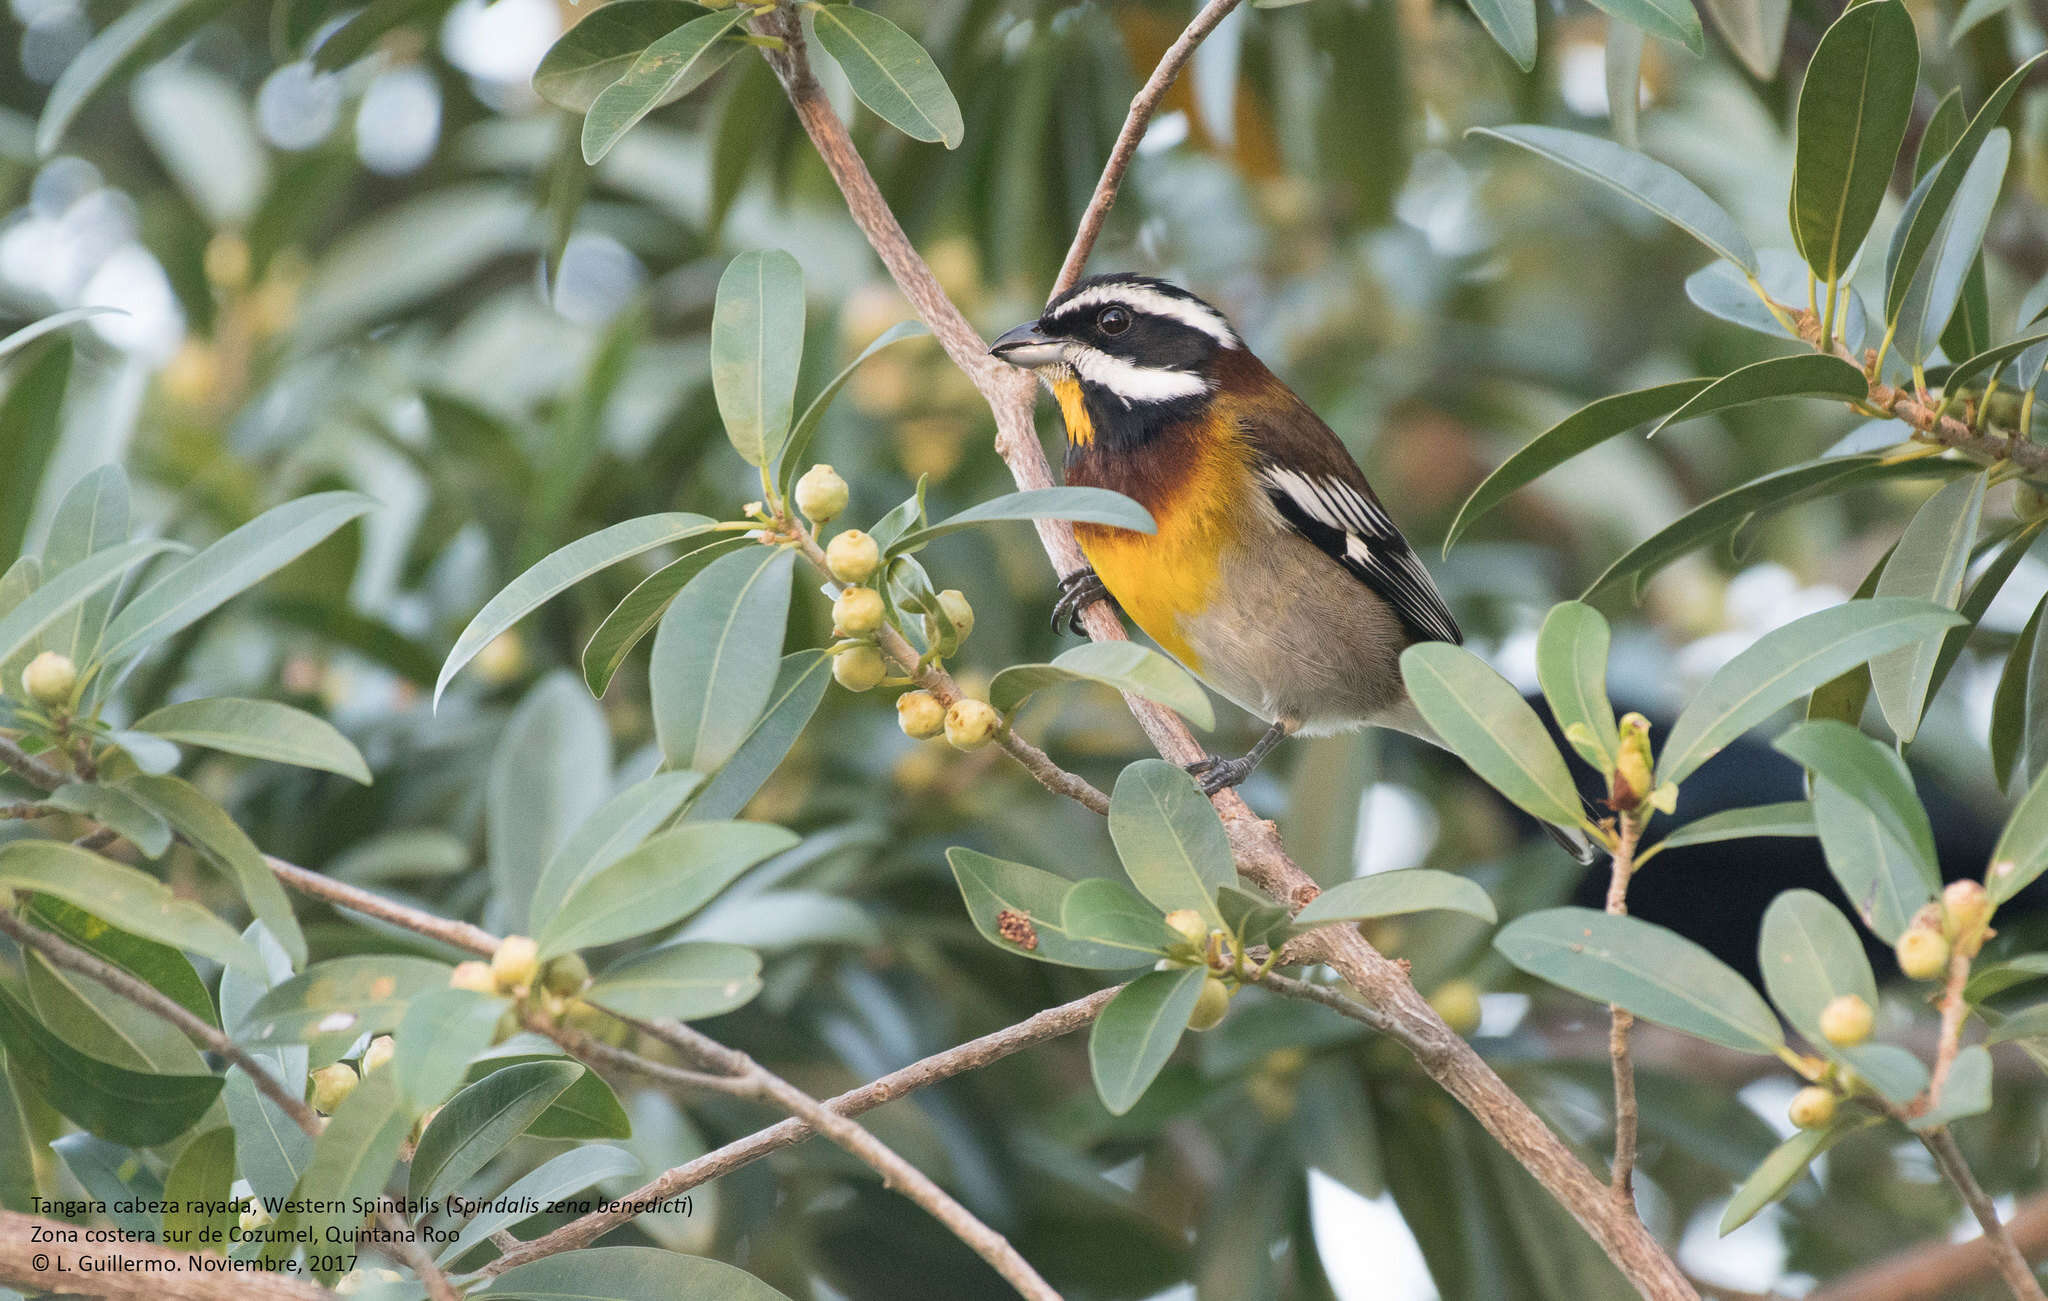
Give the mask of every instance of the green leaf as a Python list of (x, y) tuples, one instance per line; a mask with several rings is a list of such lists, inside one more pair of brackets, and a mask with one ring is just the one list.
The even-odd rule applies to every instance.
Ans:
[[(0, 398), (0, 429), (8, 430), (9, 474), (0, 484), (0, 556), (21, 555), (43, 479), (62, 436), (64, 401), (71, 375), (74, 350), (69, 338), (57, 338), (42, 346), (12, 374)], [(46, 572), (56, 573), (56, 567), (45, 564)]]
[(682, 941), (659, 946), (613, 963), (584, 994), (585, 1000), (623, 1016), (687, 1021), (719, 1015), (749, 1003), (761, 990), (759, 954), (743, 946), (703, 941)]
[(1814, 352), (1770, 358), (1744, 366), (1718, 379), (1680, 405), (1649, 431), (1652, 437), (1672, 425), (1764, 401), (1795, 397), (1818, 397), (1854, 400), (1867, 398), (1870, 384), (1859, 369), (1839, 357)]
[(795, 424), (780, 456), (779, 490), (786, 498), (793, 490), (793, 485), (802, 472), (804, 459), (835, 396), (864, 362), (888, 346), (905, 339), (928, 335), (930, 331), (921, 321), (910, 320), (897, 323), (878, 336), (817, 392)]
[(1972, 1044), (1962, 1048), (1956, 1055), (1944, 1083), (1939, 1103), (1921, 1115), (1908, 1121), (1912, 1128), (1923, 1133), (1960, 1119), (1987, 1113), (1992, 1107), (1993, 1062), (1984, 1044)]
[(553, 917), (568, 894), (590, 877), (618, 862), (667, 822), (702, 783), (702, 775), (690, 772), (658, 773), (622, 791), (585, 818), (548, 859), (534, 888), (528, 916), (538, 918)]
[(2048, 330), (2020, 336), (1984, 350), (1953, 366), (1942, 383), (1944, 393), (1956, 393), (1978, 379), (1995, 373), (2008, 362), (2037, 345), (2048, 342)]
[(2041, 640), (2039, 630), (2048, 612), (2048, 596), (2038, 603), (2010, 650), (1994, 694), (1989, 739), (1994, 775), (2001, 790), (2009, 788), (2022, 765), (2032, 734), (2043, 730), (2043, 717), (2036, 701), (2048, 701), (2048, 643)]
[(817, 42), (840, 64), (859, 100), (886, 121), (914, 139), (956, 147), (964, 140), (964, 125), (959, 107), (942, 74), (920, 44), (878, 13), (846, 5), (820, 5), (811, 10)]
[[(1626, 22), (1609, 22), (1603, 52), (1604, 87), (1607, 95), (1610, 133), (1617, 142), (1631, 149), (1640, 149), (1638, 122), (1642, 96), (1641, 66), (1645, 36), (1641, 29)], [(1697, 18), (1688, 4), (1686, 14), (1697, 25)]]
[(936, 538), (977, 524), (1047, 518), (1125, 529), (1146, 534), (1156, 533), (1156, 525), (1150, 513), (1139, 503), (1120, 493), (1093, 487), (1058, 487), (1020, 491), (989, 500), (937, 523), (910, 530), (886, 547), (890, 556), (914, 553)]
[(728, 265), (718, 283), (710, 342), (711, 379), (717, 404), (729, 440), (743, 459), (753, 466), (774, 466), (790, 430), (803, 337), (805, 310), (803, 272), (794, 257), (774, 249), (743, 252)]
[(2035, 779), (2014, 810), (1993, 852), (1985, 885), (1995, 903), (2004, 903), (2048, 869), (2048, 770), (2043, 770)]
[[(552, 45), (531, 76), (534, 92), (550, 103), (578, 114), (587, 113), (601, 92), (622, 78), (649, 45), (709, 11), (685, 0), (613, 0), (588, 12)], [(670, 91), (667, 103), (683, 96), (723, 65), (715, 53), (699, 61), (686, 78)], [(736, 42), (720, 48), (738, 52)]]
[(140, 1147), (167, 1142), (188, 1130), (210, 1109), (223, 1084), (212, 1074), (176, 1075), (131, 1071), (79, 1053), (41, 1024), (5, 984), (0, 982), (0, 1046), (5, 1048), (7, 1067), (15, 1079), (80, 1127), (111, 1142)]
[[(350, 1233), (367, 1218), (363, 1208), (381, 1195), (398, 1161), (400, 1148), (412, 1129), (413, 1119), (390, 1072), (378, 1072), (363, 1080), (330, 1117), (313, 1146), (313, 1152), (293, 1191), (295, 1199), (306, 1203), (306, 1210), (278, 1216), (277, 1227), (309, 1230), (314, 1243), (337, 1241), (329, 1233)], [(266, 1243), (266, 1258), (288, 1255), (292, 1248), (285, 1242)]]
[(1719, 1232), (1724, 1237), (1746, 1223), (1767, 1206), (1781, 1197), (1818, 1156), (1850, 1134), (1878, 1123), (1880, 1118), (1865, 1112), (1845, 1111), (1826, 1129), (1799, 1131), (1779, 1145), (1733, 1194), (1719, 1223)]
[(55, 933), (145, 982), (209, 1025), (220, 1025), (207, 989), (190, 962), (177, 948), (145, 939), (115, 927), (86, 909), (47, 893), (37, 894), (30, 906), (30, 915), (38, 926)]
[(696, 75), (698, 68), (721, 37), (752, 11), (743, 6), (693, 19), (648, 46), (620, 78), (596, 96), (586, 114), (581, 140), (584, 162), (594, 165), (603, 158), (636, 123), (665, 102)]
[(1124, 1115), (1141, 1098), (1180, 1041), (1208, 973), (1197, 967), (1143, 974), (1120, 991), (1103, 1010), (1089, 1034), (1089, 1059), (1096, 1090), (1105, 1108), (1113, 1115)]
[(586, 643), (581, 660), (585, 682), (593, 696), (602, 698), (615, 674), (637, 643), (653, 631), (676, 594), (710, 563), (730, 553), (759, 545), (753, 538), (740, 536), (726, 538), (694, 549), (645, 578), (611, 611)]
[(1813, 782), (1815, 819), (1826, 861), (1860, 920), (1885, 942), (1894, 943), (1920, 907), (1932, 897), (1917, 850), (1888, 830), (1886, 822), (1866, 804), (1823, 776)]
[(31, 1130), (21, 1097), (6, 1066), (4, 1052), (0, 1052), (0, 1207), (22, 1213), (30, 1213), (40, 1192), (34, 1155), (38, 1140)]
[(1498, 918), (1492, 900), (1477, 883), (1452, 873), (1423, 869), (1405, 869), (1353, 878), (1328, 888), (1297, 914), (1294, 921), (1302, 925), (1361, 920), (1428, 910), (1449, 910), (1463, 913), (1492, 924)]
[(1926, 602), (1902, 597), (1882, 597), (1826, 608), (1773, 630), (1719, 668), (1677, 718), (1658, 758), (1657, 782), (1681, 782), (1721, 748), (1784, 707), (1843, 672), (1882, 653), (1924, 639), (1936, 639), (1943, 630), (1962, 621), (1959, 615)]
[(528, 1205), (549, 1206), (604, 1179), (636, 1175), (642, 1171), (641, 1162), (628, 1151), (607, 1145), (591, 1145), (562, 1152), (512, 1183), (490, 1202), (490, 1206), (466, 1223), (453, 1243), (438, 1252), (438, 1261), (449, 1266), (495, 1234), (533, 1217), (521, 1207)]
[(149, 859), (157, 859), (167, 852), (172, 842), (172, 830), (165, 820), (117, 787), (70, 782), (45, 796), (44, 802), (61, 809), (94, 819), (127, 839)]
[(1951, 46), (1959, 45), (1963, 37), (1977, 25), (2011, 7), (2013, 0), (1967, 0), (1956, 13), (1949, 27), (1947, 38)]
[(25, 985), (31, 1006), (42, 1023), (58, 1030), (73, 1049), (109, 1064), (132, 1070), (168, 1074), (203, 1074), (209, 1067), (185, 1036), (168, 1022), (122, 998), (82, 974), (55, 966), (40, 954), (31, 952), (24, 957)]
[(491, 1282), (489, 1294), (496, 1301), (588, 1301), (595, 1296), (610, 1301), (763, 1301), (789, 1301), (786, 1296), (742, 1270), (707, 1257), (681, 1254), (650, 1247), (621, 1246), (582, 1249), (547, 1257), (511, 1268)]
[(1874, 1010), (1878, 1003), (1877, 985), (1856, 930), (1834, 905), (1814, 891), (1799, 889), (1780, 893), (1767, 910), (1760, 929), (1758, 961), (1767, 992), (1796, 1030), (1819, 1051), (1854, 1068), (1858, 1075), (1896, 1106), (1906, 1105), (1928, 1085), (1928, 1071), (1910, 1054), (1890, 1045), (1871, 1043), (1843, 1048), (1829, 1042), (1820, 1029), (1823, 1010), (1836, 997), (1855, 996)]
[(528, 908), (551, 858), (602, 803), (611, 789), (610, 738), (602, 712), (567, 672), (550, 673), (528, 693), (503, 731), (489, 770), (485, 799), (485, 817), (492, 893), (486, 908), (487, 924), (503, 933), (531, 933), (535, 916)]
[(1886, 321), (1896, 321), (1907, 293), (1983, 144), (2013, 98), (2043, 54), (2038, 53), (2025, 61), (1993, 91), (1979, 111), (1972, 117), (1959, 142), (1930, 174), (1931, 181), (1921, 195), (1921, 202), (1903, 220), (1889, 260), (1885, 312)]
[(570, 543), (538, 561), (491, 599), (462, 631), (436, 679), (434, 698), (435, 705), (449, 681), (484, 647), (552, 597), (605, 568), (646, 551), (706, 532), (715, 525), (708, 517), (680, 512), (639, 517), (611, 526)]
[(1611, 635), (1606, 619), (1596, 610), (1580, 602), (1567, 602), (1554, 606), (1542, 623), (1537, 642), (1536, 661), (1538, 679), (1556, 722), (1568, 735), (1575, 724), (1583, 727), (1590, 739), (1572, 741), (1583, 758), (1603, 774), (1611, 773), (1617, 758), (1618, 724), (1605, 687)]
[(46, 96), (36, 131), (36, 152), (39, 157), (51, 156), (80, 110), (102, 91), (156, 57), (169, 52), (200, 27), (229, 10), (228, 0), (150, 0), (121, 14), (71, 58)]
[(463, 1089), (444, 1105), (423, 1133), (411, 1164), (408, 1188), (411, 1197), (435, 1199), (460, 1188), (533, 1123), (586, 1069), (570, 1061), (543, 1061), (517, 1065), (500, 1070)]
[(164, 575), (129, 601), (113, 618), (107, 630), (101, 655), (111, 663), (136, 655), (196, 622), (221, 604), (279, 570), (376, 505), (372, 499), (357, 493), (340, 491), (312, 494), (276, 507), (227, 534)]
[(371, 784), (371, 773), (356, 746), (325, 720), (284, 704), (261, 700), (220, 697), (187, 701), (165, 706), (137, 721), (133, 728), (174, 742), (335, 773), (366, 785)]
[(236, 1136), (238, 1167), (258, 1196), (282, 1198), (289, 1196), (311, 1158), (314, 1142), (276, 1103), (258, 1090), (249, 1076), (238, 1067), (228, 1068), (221, 1097)]
[[(970, 849), (955, 847), (946, 852), (972, 923), (980, 934), (996, 948), (1052, 964), (1103, 970), (1124, 970), (1151, 963), (1148, 958), (1125, 949), (1069, 936), (1063, 924), (1065, 898), (1076, 883), (1069, 879), (1033, 867), (994, 858)], [(1005, 920), (1009, 921), (1011, 934), (1005, 934)]]
[(1109, 831), (1125, 871), (1140, 893), (1163, 912), (1192, 908), (1214, 926), (1223, 924), (1214, 899), (1217, 890), (1236, 881), (1235, 861), (1221, 819), (1186, 771), (1161, 759), (1134, 762), (1120, 773), (1113, 789), (1108, 816)]
[[(534, 1138), (581, 1139), (624, 1139), (632, 1136), (632, 1123), (611, 1087), (598, 1074), (585, 1070), (525, 1131)], [(471, 1066), (465, 1079), (472, 1084), (502, 1070), (531, 1062), (572, 1062), (550, 1042), (536, 1035), (522, 1033), (497, 1045)]]
[(1533, 70), (1537, 49), (1537, 24), (1534, 0), (1468, 0), (1469, 7), (1495, 41), (1525, 73)]
[(697, 821), (734, 817), (744, 809), (785, 758), (822, 701), (831, 678), (831, 659), (818, 650), (806, 649), (783, 657), (765, 710), (733, 754), (707, 782), (688, 808), (687, 818)]
[(1637, 152), (1596, 137), (1550, 127), (1521, 125), (1497, 128), (1476, 128), (1470, 133), (1491, 136), (1522, 147), (1600, 183), (1686, 231), (1714, 253), (1736, 264), (1752, 276), (1757, 275), (1757, 255), (1730, 215), (1690, 181), (1671, 168)]
[(1958, 609), (1966, 621), (1945, 636), (1936, 659), (1928, 691), (1928, 699), (1938, 695), (1974, 631), (2048, 523), (2048, 517), (2042, 517), (2012, 530), (1994, 543), (1987, 543), (1982, 551), (1996, 545), (1999, 553), (1979, 571)]
[(1448, 643), (1432, 642), (1410, 646), (1401, 656), (1402, 675), (1417, 709), (1447, 747), (1507, 799), (1541, 821), (1576, 828), (1584, 819), (1578, 790), (1541, 720), (1511, 684), (1469, 650)]
[(604, 870), (589, 877), (567, 895), (558, 912), (546, 919), (537, 936), (543, 959), (572, 950), (612, 943), (668, 926), (693, 914), (754, 865), (797, 844), (799, 838), (787, 829), (763, 823), (737, 822), (690, 822), (655, 837)]
[[(1704, 54), (1704, 34), (1697, 11), (1684, 0), (1592, 0), (1596, 7), (1624, 22), (1643, 31), (1682, 44), (1695, 55)], [(1629, 84), (1630, 99), (1634, 99), (1635, 83)]]
[(1482, 482), (1461, 507), (1448, 532), (1444, 546), (1445, 556), (1471, 525), (1514, 492), (1572, 458), (1612, 438), (1671, 412), (1716, 381), (1702, 378), (1674, 382), (1600, 398), (1568, 416), (1540, 434), (1507, 459)]
[(1260, 894), (1233, 886), (1225, 886), (1217, 892), (1218, 906), (1228, 928), (1247, 947), (1263, 943), (1278, 947), (1301, 928), (1291, 926), (1292, 918), (1288, 910)]
[[(93, 555), (129, 540), (129, 491), (126, 477), (118, 466), (108, 465), (83, 476), (64, 497), (53, 518), (43, 552), (44, 570), (51, 575), (65, 572)], [(98, 644), (117, 591), (110, 585), (84, 601), (43, 635), (43, 646), (83, 663)]]
[(1932, 829), (1904, 761), (1895, 750), (1836, 720), (1821, 720), (1794, 727), (1775, 742), (1773, 746), (1869, 809), (1890, 836), (1912, 851), (1916, 866), (1929, 892), (1940, 890), (1941, 880)]
[(1812, 805), (1803, 800), (1728, 810), (1695, 819), (1682, 825), (1658, 842), (1658, 848), (1669, 849), (1755, 837), (1787, 837), (1816, 836), (1818, 832)]
[(778, 676), (789, 604), (793, 552), (764, 548), (722, 557), (705, 568), (673, 601), (656, 630), (650, 673), (655, 732), (670, 767), (713, 773), (734, 755), (768, 705)]
[(1494, 947), (1519, 969), (1595, 1001), (1619, 1006), (1639, 1017), (1738, 1051), (1774, 1055), (1784, 1042), (1777, 1018), (1747, 981), (1704, 948), (1665, 929), (1632, 917), (1568, 906), (1526, 914), (1501, 930)]
[(1797, 106), (1797, 146), (1791, 210), (1799, 246), (1824, 286), (1844, 278), (1872, 224), (1887, 189), (1910, 116), (1919, 60), (1916, 34), (1910, 17), (1900, 0), (1877, 0), (1847, 9), (1824, 33), (1808, 66)]
[(235, 1178), (235, 1135), (233, 1129), (225, 1125), (198, 1136), (184, 1146), (164, 1178), (164, 1194), (167, 1205), (163, 1223), (167, 1240), (178, 1231), (190, 1235), (183, 1240), (192, 1243), (206, 1243), (209, 1232), (224, 1242), (228, 1227), (234, 1223), (234, 1214), (225, 1207)]
[(1174, 710), (1203, 731), (1214, 727), (1213, 709), (1206, 693), (1190, 673), (1159, 652), (1132, 642), (1090, 642), (1062, 653), (1049, 663), (1018, 665), (1001, 670), (990, 683), (988, 699), (995, 708), (1006, 716), (1018, 709), (1031, 694), (1061, 681), (1092, 681), (1151, 700)]
[(1061, 929), (1074, 940), (1129, 950), (1133, 962), (1143, 962), (1163, 957), (1168, 948), (1183, 938), (1166, 926), (1161, 912), (1120, 883), (1106, 878), (1094, 878), (1075, 883), (1064, 896), (1059, 916)]
[(422, 990), (408, 1002), (393, 1031), (395, 1053), (391, 1067), (403, 1097), (413, 1110), (422, 1112), (442, 1103), (462, 1080), (473, 1059), (492, 1045), (503, 1013), (510, 1007), (510, 999), (472, 990), (446, 987)]
[(188, 783), (174, 777), (139, 774), (119, 782), (119, 789), (162, 817), (208, 859), (232, 877), (251, 911), (283, 948), (295, 967), (306, 962), (306, 943), (288, 899), (261, 852), (226, 812)]
[(105, 1141), (90, 1134), (73, 1133), (54, 1139), (49, 1145), (90, 1197), (111, 1205), (107, 1217), (122, 1232), (141, 1237), (157, 1237), (161, 1227), (161, 1216), (155, 1208), (163, 1200), (163, 1185), (154, 1168), (132, 1147)]
[[(1905, 359), (1916, 364), (1933, 354), (1965, 291), (2004, 179), (2010, 152), (2010, 134), (2001, 128), (1988, 134), (1948, 203), (1925, 255), (1915, 266), (1893, 318), (1898, 346)], [(1909, 200), (1887, 261), (1894, 275), (1904, 274), (1903, 254), (1921, 209), (1933, 202), (1943, 173), (1939, 169), (1924, 179)]]
[(331, 959), (314, 965), (263, 993), (232, 1032), (238, 1041), (251, 1046), (306, 1043), (315, 1062), (330, 1062), (362, 1035), (388, 1032), (399, 1023), (414, 998), (447, 986), (451, 968), (447, 963), (406, 955), (385, 953)]
[(137, 936), (206, 956), (224, 964), (261, 968), (260, 958), (235, 930), (193, 901), (176, 897), (169, 888), (148, 875), (60, 841), (18, 840), (0, 845), (0, 885), (52, 895)]
[[(174, 543), (161, 540), (144, 540), (111, 546), (57, 574), (31, 592), (0, 619), (0, 664), (9, 662), (59, 626), (91, 598), (120, 580), (124, 574), (149, 557), (180, 548)], [(9, 695), (19, 686), (18, 682), (8, 682), (6, 689)]]

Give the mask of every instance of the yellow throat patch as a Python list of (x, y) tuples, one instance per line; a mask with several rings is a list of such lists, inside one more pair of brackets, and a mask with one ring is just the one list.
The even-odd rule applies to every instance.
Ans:
[(1068, 441), (1075, 446), (1088, 447), (1094, 443), (1094, 430), (1086, 409), (1081, 383), (1069, 373), (1066, 377), (1054, 380), (1049, 387), (1060, 410)]

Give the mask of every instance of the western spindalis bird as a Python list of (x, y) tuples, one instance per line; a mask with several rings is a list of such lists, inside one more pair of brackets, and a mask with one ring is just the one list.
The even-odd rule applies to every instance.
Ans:
[[(1271, 725), (1247, 755), (1193, 765), (1205, 793), (1239, 783), (1289, 734), (1322, 735), (1378, 724), (1440, 743), (1407, 696), (1397, 661), (1404, 648), (1419, 641), (1462, 641), (1461, 631), (1422, 563), (1334, 432), (1251, 352), (1219, 311), (1186, 290), (1146, 276), (1109, 275), (1085, 280), (1049, 304), (1041, 317), (1002, 334), (989, 351), (1040, 376), (1060, 408), (1066, 431), (1065, 481), (1121, 491), (1149, 509), (1158, 525), (1154, 535), (1084, 523), (1075, 530), (1091, 568), (1065, 577), (1054, 623), (1077, 620), (1080, 608), (1107, 594), (1157, 643), (1221, 694)], [(1577, 857), (1590, 862), (1590, 843), (1557, 828), (1545, 827)]]

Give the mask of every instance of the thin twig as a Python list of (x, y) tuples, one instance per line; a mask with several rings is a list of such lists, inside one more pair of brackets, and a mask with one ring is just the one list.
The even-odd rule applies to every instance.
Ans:
[(1165, 53), (1134, 99), (1054, 284), (1051, 298), (1065, 292), (1080, 279), (1083, 269), (1119, 191), (1124, 176), (1156, 110), (1199, 44), (1237, 7), (1240, 0), (1209, 0)]
[[(1615, 1199), (1634, 1212), (1633, 1174), (1638, 1138), (1638, 1110), (1629, 1035), (1634, 1022), (1632, 1014), (1618, 1005), (1610, 1005), (1610, 1051), (1615, 1102), (1615, 1136), (1609, 1183)], [(1605, 910), (1612, 915), (1627, 914), (1627, 893), (1634, 867), (1634, 853), (1642, 830), (1641, 820), (1628, 811), (1619, 815)]]
[(2048, 1301), (2030, 1266), (2001, 1221), (1991, 1200), (1979, 1186), (1947, 1126), (1938, 1126), (1921, 1134), (1921, 1139), (1944, 1174), (1958, 1191), (1980, 1225), (2001, 1277), (2018, 1301)]
[(1972, 964), (1971, 952), (1964, 944), (1959, 943), (1952, 947), (1946, 981), (1939, 1001), (1940, 1029), (1928, 1085), (1922, 1098), (1916, 1101), (1912, 1109), (1913, 1114), (1925, 1114), (1939, 1106), (1942, 1093), (1959, 1049), (1961, 1034), (1969, 1010), (1964, 995)]

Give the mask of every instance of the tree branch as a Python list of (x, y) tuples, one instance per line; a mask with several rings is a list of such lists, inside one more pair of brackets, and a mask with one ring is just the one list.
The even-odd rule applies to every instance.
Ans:
[[(1349, 926), (1331, 926), (1292, 942), (1304, 960), (1332, 964), (1373, 1009), (1388, 1017), (1387, 1031), (1573, 1214), (1641, 1293), (1656, 1298), (1696, 1298), (1697, 1293), (1632, 1209), (1619, 1208), (1605, 1186), (1426, 1003), (1399, 965), (1377, 952)], [(763, 50), (811, 141), (841, 190), (852, 216), (901, 290), (991, 407), (997, 426), (997, 446), (1020, 489), (1053, 485), (1033, 421), (1034, 380), (988, 356), (985, 343), (954, 305), (911, 244), (810, 71), (800, 22), (781, 9), (755, 19), (756, 31), (779, 38), (782, 48)], [(1294, 910), (1314, 898), (1319, 889), (1287, 854), (1271, 824), (1257, 819), (1233, 790), (1213, 798), (1232, 841), (1240, 874)], [(1204, 757), (1204, 751), (1176, 714), (1128, 693), (1125, 700), (1159, 754), (1183, 765)], [(1057, 573), (1073, 573), (1087, 563), (1066, 521), (1038, 520), (1039, 537)], [(1081, 611), (1085, 631), (1094, 640), (1124, 639), (1124, 631), (1110, 607), (1098, 601)]]
[(2018, 1301), (2048, 1301), (2028, 1262), (1999, 1218), (1995, 1207), (1976, 1180), (1947, 1126), (1939, 1126), (1919, 1135), (1944, 1174), (1959, 1192), (1979, 1224), (1999, 1274)]
[[(1609, 1053), (1612, 1061), (1615, 1107), (1615, 1138), (1609, 1183), (1615, 1199), (1634, 1213), (1633, 1173), (1637, 1147), (1638, 1116), (1633, 1063), (1631, 1059), (1630, 1032), (1634, 1022), (1632, 1014), (1618, 1005), (1610, 1005)], [(1604, 910), (1611, 915), (1627, 915), (1627, 893), (1634, 868), (1634, 855), (1643, 824), (1633, 813), (1619, 813), (1609, 886)]]

